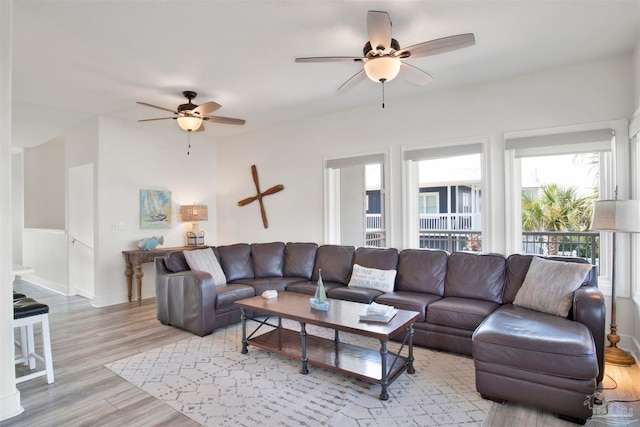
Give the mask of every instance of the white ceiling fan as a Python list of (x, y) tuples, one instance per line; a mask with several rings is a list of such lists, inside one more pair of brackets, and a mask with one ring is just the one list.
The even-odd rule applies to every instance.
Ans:
[(370, 10), (367, 15), (367, 28), (369, 39), (363, 46), (363, 57), (344, 57), (340, 56), (326, 57), (308, 57), (296, 58), (295, 62), (301, 63), (324, 62), (363, 62), (363, 68), (339, 87), (338, 91), (348, 89), (368, 76), (373, 82), (387, 83), (399, 75), (411, 82), (423, 86), (433, 81), (433, 77), (422, 70), (405, 62), (406, 59), (422, 57), (439, 54), (475, 45), (475, 36), (471, 33), (462, 34), (436, 39), (402, 48), (396, 39), (392, 38), (391, 28), (392, 24), (387, 12)]

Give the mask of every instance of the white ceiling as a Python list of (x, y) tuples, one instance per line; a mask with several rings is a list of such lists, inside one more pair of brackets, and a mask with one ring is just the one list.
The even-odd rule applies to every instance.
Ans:
[[(435, 56), (411, 59), (409, 63), (427, 71), (436, 81), (423, 88), (398, 79), (385, 85), (387, 103), (400, 102), (402, 97), (518, 75), (579, 62), (630, 54), (640, 38), (640, 0), (472, 1), (321, 1), (313, 0), (263, 1), (173, 0), (162, 1), (86, 0), (13, 0), (13, 146), (33, 146), (61, 134), (65, 129), (94, 115), (108, 115), (133, 120), (166, 116), (164, 112), (135, 104), (139, 100), (173, 109), (184, 101), (182, 90), (198, 91), (197, 104), (212, 100), (223, 106), (214, 114), (247, 119), (246, 126), (207, 124), (207, 133), (215, 137), (248, 131), (278, 123), (381, 102), (380, 85), (367, 80), (343, 93), (335, 90), (361, 68), (357, 63), (293, 63), (296, 56), (360, 56), (367, 38), (366, 10), (387, 10), (393, 23), (393, 35), (403, 47), (445, 36), (470, 32), (475, 33), (476, 46)], [(174, 120), (138, 124), (178, 129)]]

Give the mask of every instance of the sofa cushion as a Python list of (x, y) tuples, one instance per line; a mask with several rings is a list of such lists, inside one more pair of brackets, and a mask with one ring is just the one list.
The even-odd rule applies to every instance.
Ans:
[(448, 256), (447, 252), (439, 250), (409, 249), (405, 249), (399, 253), (396, 283), (396, 291), (404, 291), (435, 294), (435, 295), (444, 296), (444, 290)]
[(323, 245), (318, 248), (316, 257), (312, 280), (317, 281), (319, 268), (322, 270), (322, 277), (324, 281), (335, 282), (346, 285), (349, 281), (351, 271), (353, 256), (356, 249), (352, 246), (330, 245)]
[(378, 290), (384, 292), (392, 292), (394, 289), (396, 275), (397, 273), (395, 269), (391, 270), (382, 270), (374, 268), (363, 267), (358, 264), (354, 264), (350, 280), (348, 286), (354, 288), (361, 288)]
[[(309, 295), (314, 296), (317, 288), (317, 281), (299, 281), (288, 284), (286, 290), (289, 291)], [(345, 285), (340, 283), (325, 281), (323, 278), (323, 285), (327, 294), (328, 294), (330, 290), (339, 287), (345, 288)]]
[(436, 301), (442, 298), (437, 295), (427, 293), (406, 291), (393, 291), (395, 292), (385, 293), (376, 298), (375, 302), (382, 304), (393, 306), (398, 309), (414, 311), (418, 312), (420, 315), (416, 322), (424, 322), (426, 319), (426, 312), (429, 305), (435, 301)]
[(187, 263), (182, 250), (178, 251), (173, 251), (165, 254), (164, 258), (165, 266), (167, 270), (173, 273), (181, 272), (186, 271), (190, 269)]
[(256, 295), (253, 287), (242, 284), (228, 284), (227, 286), (216, 288), (216, 308), (228, 307), (233, 306), (234, 302), (239, 300), (252, 297)]
[[(507, 260), (507, 275), (505, 288), (503, 294), (503, 303), (507, 304), (513, 302), (523, 282), (530, 265), (533, 255), (511, 254)], [(550, 256), (543, 259), (566, 262), (573, 262), (577, 263), (588, 264), (588, 261), (582, 258), (561, 256)], [(592, 269), (583, 282), (582, 285), (592, 286), (597, 287), (597, 273)]]
[(394, 248), (384, 248), (360, 247), (355, 250), (353, 260), (353, 264), (357, 264), (364, 267), (380, 269), (381, 270), (396, 270), (398, 262), (398, 251)]
[(383, 296), (383, 292), (373, 289), (355, 288), (351, 288), (347, 286), (338, 286), (330, 290), (325, 289), (328, 298), (331, 298), (362, 303), (369, 304), (382, 294)]
[(188, 265), (191, 270), (202, 271), (209, 273), (212, 277), (214, 285), (218, 287), (223, 286), (227, 283), (225, 275), (218, 261), (211, 248), (205, 248), (207, 249), (188, 250), (184, 252), (184, 257)]
[(251, 253), (254, 277), (258, 278), (279, 277), (283, 277), (284, 253), (285, 245), (281, 242), (273, 242), (271, 243), (255, 243), (251, 244)]
[(247, 244), (241, 243), (225, 246), (219, 246), (217, 247), (220, 258), (220, 263), (225, 273), (228, 282), (240, 279), (253, 278), (254, 276), (251, 257), (251, 247)]
[(458, 328), (473, 331), (481, 324), (483, 320), (501, 306), (497, 303), (488, 301), (455, 297), (446, 297), (432, 303), (427, 307), (426, 320), (428, 323)]
[(543, 259), (535, 256), (531, 262), (523, 283), (515, 298), (513, 304), (558, 316), (567, 317), (571, 306), (574, 291), (580, 287), (591, 268), (590, 264), (569, 263)]
[(271, 277), (267, 278), (241, 279), (233, 283), (240, 283), (248, 285), (254, 288), (256, 295), (261, 295), (264, 291), (269, 290), (276, 290), (281, 291), (286, 290), (287, 286), (291, 283), (299, 280), (298, 278), (288, 277)]
[(528, 371), (571, 378), (592, 380), (598, 376), (598, 363), (594, 342), (588, 329), (584, 324), (564, 318), (509, 304), (501, 307), (489, 316), (474, 332), (472, 346), (474, 359), (484, 362), (512, 367)]
[(284, 270), (283, 275), (287, 277), (297, 277), (306, 279), (310, 279), (313, 273), (313, 269), (318, 248), (317, 243), (296, 243), (288, 242), (285, 247), (284, 258)]
[(456, 252), (449, 255), (446, 275), (444, 297), (458, 297), (495, 302), (501, 305), (506, 271), (506, 260), (502, 255), (488, 254), (479, 254)]

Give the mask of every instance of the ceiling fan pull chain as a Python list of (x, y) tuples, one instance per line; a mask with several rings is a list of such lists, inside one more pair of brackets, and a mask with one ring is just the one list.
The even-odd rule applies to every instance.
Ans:
[(188, 144), (187, 155), (190, 155), (190, 151), (191, 145), (190, 141), (191, 135), (191, 131), (188, 131)]
[(385, 106), (385, 92), (384, 87), (385, 79), (381, 79), (382, 89), (382, 107), (384, 110)]

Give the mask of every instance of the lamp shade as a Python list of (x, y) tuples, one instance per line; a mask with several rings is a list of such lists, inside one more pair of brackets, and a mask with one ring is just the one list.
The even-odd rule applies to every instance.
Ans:
[(192, 205), (185, 205), (180, 207), (180, 221), (187, 222), (208, 221), (208, 205), (198, 205), (194, 204)]
[(364, 69), (367, 76), (374, 82), (382, 82), (380, 81), (388, 82), (394, 79), (398, 74), (400, 70), (401, 64), (400, 60), (396, 58), (387, 56), (382, 56), (369, 59), (364, 65)]
[(178, 125), (184, 130), (187, 131), (194, 131), (201, 127), (202, 122), (202, 118), (193, 116), (181, 116), (177, 118)]
[(593, 207), (593, 214), (590, 229), (597, 231), (640, 233), (640, 202), (636, 200), (599, 200), (594, 202)]

